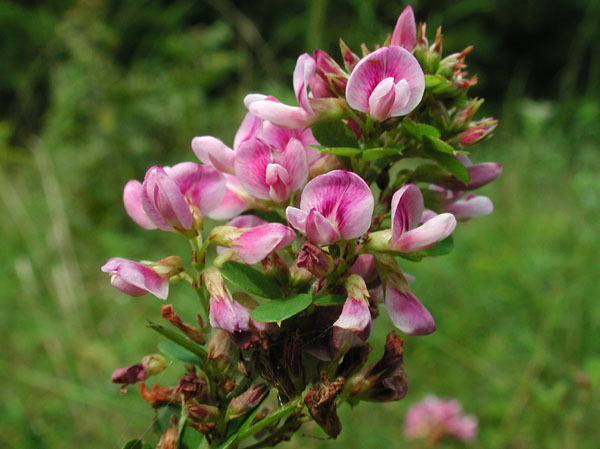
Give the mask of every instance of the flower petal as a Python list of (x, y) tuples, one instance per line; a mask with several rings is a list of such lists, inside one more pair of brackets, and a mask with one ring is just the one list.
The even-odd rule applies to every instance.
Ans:
[(374, 88), (369, 97), (369, 115), (374, 119), (382, 121), (390, 117), (390, 111), (394, 103), (395, 97), (395, 85), (393, 77), (387, 77), (379, 82), (375, 88)]
[(465, 221), (469, 219), (490, 214), (493, 212), (493, 203), (487, 196), (477, 196), (473, 194), (469, 194), (464, 199), (456, 201), (447, 207), (448, 212), (453, 214), (458, 221)]
[(262, 120), (253, 114), (248, 112), (244, 118), (235, 136), (233, 145), (234, 151), (237, 150), (242, 143), (253, 138), (258, 137), (261, 132), (262, 128)]
[(306, 235), (310, 241), (319, 245), (330, 245), (340, 239), (340, 234), (333, 224), (318, 211), (316, 209), (312, 209), (308, 215), (306, 222)]
[(220, 140), (211, 136), (203, 136), (201, 137), (194, 137), (191, 143), (192, 149), (198, 159), (204, 163), (212, 166), (222, 172), (233, 174), (233, 164), (235, 156), (234, 151), (227, 146)]
[(298, 57), (293, 76), (293, 84), (296, 97), (301, 108), (312, 116), (313, 112), (308, 100), (308, 90), (309, 82), (315, 71), (315, 61), (311, 55), (304, 53)]
[(179, 187), (175, 181), (169, 177), (163, 168), (156, 166), (149, 168), (146, 174), (143, 185), (142, 198), (142, 203), (144, 210), (150, 219), (159, 229), (169, 231), (176, 229), (191, 229), (193, 222), (192, 216), (188, 205)]
[(219, 298), (211, 296), (210, 301), (209, 319), (210, 323), (213, 328), (221, 329), (231, 333), (243, 331), (247, 331), (249, 327), (250, 314), (243, 306), (236, 301), (230, 298)]
[(410, 52), (414, 49), (416, 42), (416, 23), (413, 10), (409, 4), (405, 8), (398, 19), (392, 35), (390, 45), (401, 46)]
[(125, 186), (123, 193), (123, 200), (126, 211), (130, 218), (140, 226), (146, 229), (157, 229), (156, 225), (152, 222), (144, 210), (142, 205), (142, 201), (141, 197), (143, 188), (142, 184), (136, 180), (130, 180)]
[(241, 144), (237, 152), (236, 158), (234, 166), (237, 177), (240, 183), (246, 191), (255, 197), (262, 199), (269, 200), (269, 186), (265, 180), (265, 174), (267, 165), (271, 162), (270, 159), (271, 154), (268, 145), (259, 139), (255, 138)]
[(401, 252), (408, 252), (421, 251), (429, 248), (450, 235), (456, 227), (456, 219), (451, 213), (443, 213), (430, 219), (421, 226), (414, 229), (403, 234), (395, 241), (392, 239), (390, 246), (391, 249)]
[(224, 197), (220, 204), (214, 209), (207, 213), (207, 216), (215, 220), (226, 220), (235, 217), (251, 207), (245, 202), (243, 198), (248, 196), (236, 177), (232, 175), (225, 174), (226, 184)]
[(307, 213), (300, 209), (289, 206), (286, 210), (286, 217), (288, 221), (293, 227), (299, 231), (304, 234), (306, 233), (306, 221), (308, 217)]
[(111, 258), (101, 269), (102, 271), (111, 274), (111, 284), (116, 288), (123, 292), (132, 296), (140, 296), (147, 293), (151, 293), (160, 299), (166, 299), (168, 295), (169, 285), (169, 279), (160, 276), (153, 270), (149, 267), (143, 264), (123, 258)]
[(426, 335), (435, 331), (436, 327), (432, 316), (422, 304), (410, 291), (406, 290), (403, 292), (391, 286), (387, 286), (385, 294), (385, 303), (388, 314), (394, 325), (403, 332), (412, 335)]
[(224, 175), (215, 168), (208, 165), (201, 165), (190, 162), (184, 162), (176, 165), (165, 170), (169, 177), (176, 182), (184, 196), (188, 198), (192, 204), (196, 205), (202, 213), (207, 213), (217, 208), (223, 200), (225, 194), (226, 182)]
[(423, 196), (419, 188), (413, 184), (407, 184), (394, 193), (391, 204), (392, 230), (392, 244), (398, 240), (404, 233), (416, 227), (420, 221), (423, 213), (424, 205), (424, 201)]
[(272, 101), (267, 100), (263, 101), (256, 101), (250, 104), (249, 109), (252, 113), (264, 120), (266, 120), (281, 127), (293, 129), (309, 127), (315, 121), (315, 117), (308, 113), (300, 107), (295, 107)]
[(268, 223), (264, 220), (254, 215), (241, 215), (227, 222), (226, 226), (231, 226), (239, 228), (251, 228), (266, 224)]
[(237, 238), (232, 246), (231, 246), (245, 263), (252, 265), (264, 259), (273, 251), (287, 247), (295, 240), (296, 236), (295, 232), (290, 228), (284, 225), (277, 223), (268, 223), (268, 224), (257, 226), (246, 231)]

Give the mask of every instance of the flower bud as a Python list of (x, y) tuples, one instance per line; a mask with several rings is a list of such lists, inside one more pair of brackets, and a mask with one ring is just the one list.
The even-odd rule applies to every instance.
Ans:
[(112, 382), (126, 385), (128, 384), (132, 384), (146, 380), (150, 376), (157, 374), (164, 370), (168, 364), (165, 358), (158, 354), (152, 354), (143, 358), (141, 362), (136, 364), (119, 368), (112, 373)]
[(179, 380), (179, 382), (176, 391), (178, 394), (182, 394), (185, 402), (195, 399), (203, 399), (207, 392), (206, 383), (203, 379), (198, 378), (198, 377), (194, 371), (191, 371)]
[(297, 266), (300, 267), (305, 268), (317, 277), (325, 277), (333, 271), (334, 267), (334, 262), (331, 256), (323, 251), (321, 248), (307, 240), (300, 250), (297, 260)]
[(487, 118), (476, 122), (472, 123), (472, 127), (456, 136), (456, 138), (460, 144), (466, 146), (475, 144), (482, 141), (491, 135), (498, 123), (498, 121), (492, 118)]
[(232, 355), (232, 341), (229, 334), (225, 330), (216, 329), (213, 334), (208, 344), (208, 360), (213, 360), (216, 365), (221, 372), (225, 372), (229, 366)]
[(133, 297), (141, 296), (147, 293), (151, 293), (159, 299), (166, 299), (168, 295), (169, 285), (168, 277), (162, 276), (151, 268), (143, 264), (123, 258), (110, 258), (100, 270), (111, 275), (110, 281), (112, 286), (125, 293)]
[(187, 407), (187, 414), (192, 420), (197, 422), (214, 421), (219, 417), (220, 412), (218, 408), (214, 406), (202, 404), (189, 404)]
[(209, 318), (211, 326), (218, 329), (222, 329), (230, 333), (249, 330), (250, 313), (241, 305), (237, 301), (233, 300), (223, 281), (221, 274), (216, 268), (210, 267), (204, 271), (203, 276), (208, 291), (210, 295), (210, 303)]
[(351, 73), (356, 65), (360, 59), (357, 55), (353, 53), (344, 41), (340, 37), (339, 41), (340, 45), (340, 49), (343, 61), (347, 72)]
[(333, 333), (332, 344), (335, 350), (339, 353), (344, 353), (351, 347), (361, 343), (367, 340), (371, 332), (372, 320), (370, 312), (368, 299), (369, 295), (365, 282), (359, 275), (353, 274), (344, 279), (344, 283), (348, 297), (338, 318), (333, 324)]
[(248, 411), (256, 406), (264, 397), (269, 392), (269, 388), (265, 383), (252, 386), (242, 394), (231, 401), (226, 412), (226, 421), (237, 418), (243, 415)]
[(182, 260), (179, 256), (171, 256), (152, 263), (149, 266), (159, 275), (163, 277), (168, 279), (184, 271), (184, 268)]
[(416, 42), (416, 24), (413, 10), (412, 10), (411, 6), (406, 6), (398, 19), (392, 35), (390, 45), (395, 45), (403, 47), (410, 52), (414, 49)]
[(322, 50), (318, 49), (314, 51), (314, 58), (316, 65), (315, 74), (328, 88), (332, 94), (343, 98), (345, 95), (345, 90), (348, 79), (348, 75), (341, 68), (333, 58)]
[(171, 416), (171, 426), (164, 431), (159, 440), (157, 444), (156, 449), (176, 449), (178, 445), (178, 441), (179, 435), (177, 422), (175, 414)]

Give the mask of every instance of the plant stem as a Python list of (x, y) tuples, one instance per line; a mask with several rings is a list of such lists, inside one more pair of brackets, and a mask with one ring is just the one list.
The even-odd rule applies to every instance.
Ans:
[(300, 410), (303, 406), (302, 398), (299, 397), (283, 406), (263, 419), (252, 425), (245, 430), (239, 433), (236, 440), (240, 441), (257, 433), (279, 420), (286, 417), (295, 411)]

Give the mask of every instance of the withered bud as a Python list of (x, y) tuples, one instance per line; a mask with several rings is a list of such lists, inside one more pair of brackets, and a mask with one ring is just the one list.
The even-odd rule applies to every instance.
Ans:
[(382, 358), (368, 369), (365, 373), (353, 382), (354, 386), (349, 396), (359, 399), (370, 401), (391, 401), (403, 399), (408, 390), (407, 378), (403, 366), (403, 354), (402, 347), (403, 343), (402, 339), (392, 332), (386, 338), (385, 348)]
[(186, 402), (190, 400), (202, 397), (206, 392), (206, 382), (202, 379), (198, 378), (195, 372), (189, 372), (188, 374), (181, 378), (178, 384), (176, 391), (178, 394), (182, 394)]
[(218, 408), (214, 406), (202, 404), (191, 404), (187, 406), (187, 412), (189, 417), (193, 420), (199, 422), (211, 421), (215, 421), (218, 417), (220, 413)]
[(170, 256), (155, 262), (151, 263), (150, 266), (156, 273), (163, 277), (168, 278), (175, 276), (182, 272), (184, 268), (182, 260), (179, 256)]
[(163, 433), (155, 449), (176, 449), (178, 440), (178, 432), (176, 415), (172, 415), (171, 420), (171, 427), (167, 428)]
[(164, 388), (160, 386), (155, 384), (151, 391), (143, 384), (139, 384), (138, 387), (139, 393), (143, 400), (144, 400), (154, 407), (164, 405), (170, 403), (174, 403), (176, 404), (181, 402), (179, 396), (176, 392), (176, 388)]
[(343, 388), (344, 378), (339, 378), (332, 382), (325, 380), (317, 386), (315, 385), (305, 396), (304, 401), (312, 417), (319, 426), (332, 438), (336, 438), (341, 431), (341, 423), (336, 410), (335, 400)]
[(289, 268), (287, 264), (283, 258), (274, 252), (270, 256), (266, 258), (261, 261), (264, 273), (273, 277), (283, 283), (287, 283), (289, 278)]
[[(163, 305), (161, 308), (161, 316), (183, 332), (187, 337), (196, 342), (200, 344), (205, 344), (205, 339), (201, 328), (195, 327), (183, 321), (179, 316), (174, 310), (172, 305)], [(201, 319), (198, 321), (201, 322)]]
[(135, 364), (119, 368), (113, 372), (111, 379), (113, 383), (124, 384), (124, 385), (137, 383), (145, 380), (149, 377), (162, 371), (167, 367), (167, 362), (165, 358), (158, 354), (145, 356), (140, 363)]
[(344, 63), (347, 72), (351, 73), (359, 61), (361, 59), (357, 55), (353, 53), (344, 41), (340, 38), (339, 42), (340, 44), (340, 49), (341, 53)]
[(243, 415), (248, 411), (256, 406), (265, 396), (269, 392), (269, 387), (265, 384), (258, 384), (252, 386), (242, 394), (231, 401), (226, 412), (226, 420), (229, 420), (237, 418)]
[(336, 376), (340, 376), (346, 378), (350, 378), (361, 370), (367, 361), (368, 356), (372, 348), (368, 343), (364, 343), (364, 344), (350, 348), (346, 353), (342, 362), (338, 367), (336, 372)]
[(325, 277), (333, 271), (334, 267), (334, 262), (331, 256), (323, 251), (321, 248), (307, 240), (300, 250), (297, 260), (298, 267), (305, 268), (317, 277)]
[(216, 366), (222, 371), (226, 370), (229, 365), (232, 353), (232, 341), (229, 333), (220, 329), (215, 329), (211, 338), (208, 344), (208, 360), (215, 360)]

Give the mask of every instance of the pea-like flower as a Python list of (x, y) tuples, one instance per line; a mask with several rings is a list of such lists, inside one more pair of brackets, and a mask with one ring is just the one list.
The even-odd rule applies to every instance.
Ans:
[(130, 180), (124, 188), (123, 199), (126, 211), (133, 220), (142, 227), (148, 229), (159, 229), (167, 231), (177, 231), (185, 233), (194, 227), (194, 215), (198, 212), (203, 214), (212, 211), (220, 204), (225, 194), (225, 179), (223, 175), (211, 166), (197, 164), (190, 162), (184, 162), (171, 167), (164, 168), (157, 166), (152, 167), (147, 171), (143, 184), (135, 180)]
[(215, 267), (210, 267), (204, 271), (203, 276), (207, 289), (210, 295), (209, 320), (212, 327), (224, 330), (230, 333), (245, 331), (249, 330), (250, 312), (240, 304), (232, 298), (230, 293), (224, 283), (220, 273)]
[(169, 281), (168, 277), (162, 276), (157, 273), (151, 268), (141, 263), (122, 258), (111, 258), (101, 268), (102, 272), (109, 273), (111, 277), (110, 281), (112, 286), (129, 295), (135, 297), (150, 293), (160, 299), (167, 299), (169, 288)]
[(372, 326), (372, 320), (369, 308), (369, 294), (367, 287), (363, 278), (356, 274), (352, 274), (343, 281), (348, 295), (341, 313), (337, 320), (333, 324), (333, 345), (336, 350), (342, 352), (346, 352), (349, 348), (367, 340), (370, 335)]
[(367, 232), (370, 226), (374, 205), (374, 198), (367, 184), (361, 177), (354, 173), (342, 170), (335, 170), (328, 173), (318, 176), (309, 182), (302, 191), (300, 208), (289, 207), (285, 210), (288, 222), (296, 229), (306, 235), (311, 242), (320, 245), (329, 245), (341, 240), (350, 240), (358, 237)]
[(477, 419), (471, 415), (465, 415), (462, 410), (461, 404), (456, 400), (442, 400), (430, 394), (422, 401), (411, 406), (406, 415), (404, 428), (404, 432), (407, 438), (412, 440), (419, 439), (428, 441), (430, 445), (437, 445), (442, 438), (450, 436), (462, 441), (468, 440), (474, 437), (477, 432)]
[(415, 57), (407, 50), (399, 46), (383, 47), (369, 54), (360, 60), (351, 74), (346, 87), (346, 98), (349, 105), (354, 109), (368, 114), (376, 120), (381, 121), (394, 117), (406, 115), (416, 108), (422, 99), (425, 87), (424, 73)]

